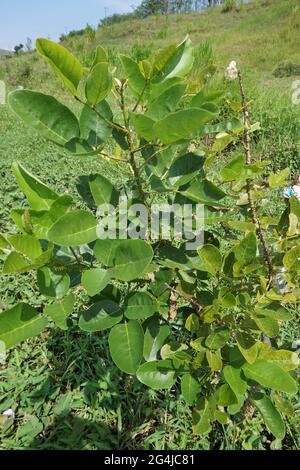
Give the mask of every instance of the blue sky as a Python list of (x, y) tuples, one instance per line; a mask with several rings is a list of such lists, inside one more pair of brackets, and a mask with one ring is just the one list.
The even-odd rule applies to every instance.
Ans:
[(27, 36), (34, 40), (38, 37), (49, 37), (54, 40), (58, 39), (61, 33), (67, 32), (73, 29), (81, 29), (88, 23), (93, 25), (97, 25), (100, 19), (104, 17), (105, 13), (105, 7), (107, 7), (107, 14), (120, 13), (132, 11), (131, 5), (136, 5), (140, 3), (138, 0), (0, 0), (0, 48), (5, 49), (11, 49), (17, 44), (21, 43), (25, 44)]

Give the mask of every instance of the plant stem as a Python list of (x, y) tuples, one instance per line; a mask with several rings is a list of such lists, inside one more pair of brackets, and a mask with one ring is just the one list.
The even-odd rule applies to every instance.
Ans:
[(129, 164), (129, 161), (125, 159), (118, 157), (110, 155), (105, 152), (100, 152), (100, 155), (112, 160), (124, 163)]
[(82, 104), (87, 106), (105, 122), (111, 127), (122, 132), (127, 133), (127, 129), (123, 127), (116, 124), (108, 119), (104, 116), (93, 106), (89, 105), (89, 103), (87, 102), (82, 101), (79, 97), (76, 97), (74, 98)]
[(145, 84), (142, 90), (134, 107), (132, 111), (133, 112), (135, 112), (137, 109), (140, 103), (143, 96), (148, 85), (148, 80), (146, 80)]
[[(256, 228), (257, 235), (262, 244), (264, 255), (265, 262), (268, 269), (268, 287), (270, 287), (272, 282), (274, 269), (272, 259), (271, 253), (267, 239), (262, 227), (262, 225), (257, 213), (257, 211), (251, 187), (251, 179), (248, 178), (246, 181), (246, 186), (249, 204), (251, 212), (252, 220)], [(238, 75), (240, 88), (240, 92), (242, 100), (243, 116), (244, 131), (243, 138), (243, 144), (245, 152), (246, 158), (246, 165), (251, 165), (252, 161), (251, 148), (251, 140), (250, 133), (251, 129), (250, 120), (250, 115), (248, 107), (241, 73), (238, 70)]]
[(141, 198), (146, 206), (146, 195), (142, 186), (142, 182), (138, 168), (136, 164), (135, 157), (135, 153), (132, 136), (130, 129), (130, 125), (126, 110), (124, 92), (124, 83), (120, 90), (121, 103), (121, 107), (123, 114), (124, 122), (126, 130), (126, 136), (129, 152), (130, 160), (129, 158), (129, 163), (131, 167), (137, 186)]

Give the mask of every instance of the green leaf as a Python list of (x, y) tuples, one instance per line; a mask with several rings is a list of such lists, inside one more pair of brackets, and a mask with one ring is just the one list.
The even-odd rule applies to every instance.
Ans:
[(247, 176), (245, 166), (245, 157), (241, 155), (233, 159), (227, 164), (224, 166), (220, 173), (221, 177), (224, 182), (240, 180), (246, 178)]
[(131, 122), (139, 136), (149, 141), (155, 140), (156, 136), (154, 129), (154, 127), (155, 121), (149, 117), (143, 114), (133, 113), (131, 113), (130, 116)]
[(179, 107), (179, 103), (184, 93), (186, 88), (185, 84), (180, 83), (174, 85), (166, 90), (153, 101), (151, 103), (149, 107), (147, 112), (147, 116), (148, 116), (155, 121), (162, 119), (174, 111)]
[(184, 185), (188, 183), (197, 175), (203, 167), (205, 159), (204, 159), (203, 155), (198, 155), (190, 152), (183, 155), (177, 159), (172, 164), (167, 175), (169, 183), (174, 187), (179, 187)]
[(108, 58), (106, 53), (103, 47), (99, 45), (96, 48), (94, 58), (94, 60), (91, 68), (93, 69), (94, 66), (99, 63), (108, 62)]
[(71, 292), (68, 296), (52, 304), (45, 307), (45, 314), (51, 318), (57, 327), (63, 330), (68, 330), (68, 323), (67, 319), (74, 309), (75, 299), (74, 295)]
[(184, 398), (188, 405), (193, 405), (196, 400), (198, 395), (201, 390), (201, 386), (197, 379), (192, 375), (189, 373), (187, 373), (182, 376), (181, 381), (181, 392)]
[(70, 212), (61, 217), (50, 229), (48, 233), (48, 239), (54, 243), (63, 246), (68, 246), (75, 247), (80, 245), (87, 244), (97, 239), (96, 229), (97, 225), (97, 221), (91, 212), (80, 210), (76, 211)]
[(107, 239), (100, 239), (98, 240), (97, 240), (93, 249), (95, 255), (98, 261), (104, 265), (109, 267), (113, 266), (113, 260), (114, 252), (118, 243), (120, 243), (120, 241), (119, 240)]
[(146, 86), (146, 80), (142, 74), (138, 65), (133, 59), (124, 55), (120, 55), (120, 59), (124, 69), (129, 85), (130, 89), (138, 96), (142, 93)]
[(51, 41), (51, 40), (41, 38), (36, 40), (36, 49), (46, 62), (48, 62), (54, 70), (58, 77), (61, 78), (72, 94), (77, 95), (77, 89), (84, 72), (81, 64), (71, 53), (62, 46)]
[(37, 436), (41, 433), (42, 433), (44, 427), (42, 423), (36, 416), (32, 416), (27, 422), (17, 429), (16, 437), (18, 440), (22, 440), (26, 439), (30, 442)]
[(203, 109), (195, 108), (191, 108), (178, 111), (170, 114), (164, 118), (156, 122), (153, 128), (156, 136), (162, 143), (168, 145), (189, 138), (193, 133), (201, 128), (209, 121), (215, 118), (215, 114)]
[(208, 363), (210, 367), (213, 371), (217, 372), (222, 370), (223, 364), (221, 357), (217, 354), (211, 351), (207, 350), (206, 352), (206, 356)]
[(111, 90), (113, 85), (112, 76), (109, 70), (109, 66), (107, 62), (103, 62), (95, 65), (87, 78), (85, 91), (87, 100), (90, 105), (94, 106), (103, 100), (107, 97)]
[(23, 303), (20, 303), (9, 310), (0, 313), (0, 341), (3, 341), (8, 349), (29, 338), (39, 335), (45, 328), (47, 324), (47, 319), (39, 315), (39, 313), (33, 308), (27, 304)]
[(108, 179), (101, 175), (97, 174), (89, 176), (89, 186), (95, 202), (97, 206), (104, 204), (110, 204), (116, 207), (119, 202), (119, 194), (112, 184)]
[(31, 208), (38, 211), (49, 210), (53, 204), (60, 196), (45, 185), (38, 179), (30, 173), (18, 162), (14, 162), (12, 166), (12, 170), (15, 177), (19, 186), (27, 198)]
[(146, 292), (137, 292), (128, 297), (125, 301), (125, 316), (129, 319), (137, 320), (139, 319), (143, 319), (147, 318), (151, 316), (156, 312), (158, 308), (157, 301), (151, 295)]
[(238, 401), (237, 397), (231, 388), (228, 384), (223, 384), (217, 391), (215, 395), (219, 406), (229, 406), (234, 405), (238, 403)]
[(38, 240), (33, 236), (25, 234), (27, 235), (12, 235), (8, 237), (9, 243), (13, 246), (16, 251), (20, 252), (32, 260), (37, 258), (43, 254), (42, 249), (40, 244)]
[(285, 168), (277, 174), (273, 173), (269, 176), (269, 186), (273, 189), (274, 189), (283, 185), (289, 176), (290, 171), (289, 168)]
[(240, 368), (236, 368), (228, 365), (224, 367), (223, 372), (224, 377), (226, 381), (235, 394), (236, 396), (243, 395), (246, 393), (247, 389), (247, 383), (244, 379), (242, 375), (242, 371)]
[(274, 301), (266, 305), (262, 305), (258, 304), (255, 307), (255, 313), (261, 316), (265, 317), (269, 317), (273, 319), (278, 320), (288, 321), (293, 319), (293, 316), (289, 310), (288, 310), (279, 303)]
[(80, 133), (78, 121), (75, 115), (65, 106), (58, 101), (53, 97), (37, 92), (26, 90), (18, 90), (11, 92), (8, 96), (8, 103), (15, 113), (28, 125), (32, 127), (36, 130), (44, 137), (54, 142), (59, 145), (63, 146), (71, 140), (79, 137)]
[(81, 314), (79, 322), (79, 326), (83, 331), (92, 332), (102, 331), (106, 329), (110, 328), (117, 324), (121, 321), (123, 316), (123, 312), (120, 306), (111, 300), (104, 300), (96, 303), (86, 311)]
[(159, 361), (147, 362), (139, 367), (136, 373), (138, 380), (142, 383), (153, 389), (168, 389), (172, 387), (175, 383), (176, 379), (176, 371), (171, 360), (161, 360)]
[(119, 280), (128, 282), (141, 277), (151, 263), (153, 256), (153, 251), (150, 245), (145, 240), (123, 240), (125, 241), (118, 242), (112, 256), (112, 262), (113, 268), (111, 272), (112, 276)]
[(253, 364), (256, 360), (258, 355), (259, 348), (258, 350), (258, 344), (254, 339), (252, 336), (245, 332), (241, 333), (239, 332), (237, 335), (237, 345), (241, 353), (246, 360), (249, 364)]
[(260, 330), (266, 335), (270, 337), (274, 337), (278, 335), (279, 331), (279, 326), (278, 321), (270, 317), (259, 315), (257, 315), (253, 314), (252, 317), (254, 321)]
[(261, 414), (268, 429), (276, 438), (282, 440), (285, 436), (285, 425), (283, 420), (280, 414), (276, 409), (274, 405), (268, 396), (262, 393), (258, 393), (251, 397), (251, 402), (254, 404)]
[(160, 325), (160, 320), (158, 316), (149, 318), (143, 325), (144, 329), (144, 343), (143, 354), (144, 358), (147, 362), (151, 361), (155, 361), (157, 358), (157, 354), (163, 346), (171, 331), (169, 325)]
[(288, 394), (295, 394), (298, 389), (297, 384), (293, 378), (285, 371), (275, 363), (260, 359), (252, 364), (246, 364), (242, 366), (243, 370), (246, 377), (255, 381), (261, 385), (268, 388), (275, 390), (284, 392)]
[(230, 337), (230, 333), (228, 329), (226, 328), (219, 328), (214, 331), (206, 338), (205, 343), (205, 344), (207, 348), (215, 350), (220, 349), (229, 341)]
[(109, 283), (111, 279), (110, 274), (106, 270), (99, 268), (94, 268), (96, 269), (91, 269), (84, 272), (82, 276), (82, 284), (89, 296), (93, 297), (105, 289), (105, 288)]
[(95, 111), (88, 106), (87, 105), (83, 107), (79, 118), (80, 134), (81, 138), (88, 142), (88, 144), (94, 147), (98, 147), (104, 144), (111, 135), (112, 133), (112, 127), (106, 121), (113, 122), (113, 114), (111, 109), (109, 105), (106, 101), (102, 101), (95, 106)]
[(120, 370), (129, 374), (135, 374), (143, 358), (143, 351), (144, 335), (143, 330), (139, 322), (132, 319), (131, 321), (115, 326), (111, 331), (109, 335), (109, 346), (111, 355), (114, 362)]
[[(174, 77), (185, 77), (192, 70), (194, 62), (194, 52), (191, 40), (188, 35), (176, 48), (173, 53), (169, 57), (163, 70), (165, 76), (165, 80)], [(170, 47), (169, 51), (173, 51)]]
[(220, 188), (216, 186), (211, 182), (205, 179), (199, 178), (194, 182), (185, 190), (179, 193), (191, 200), (201, 204), (210, 205), (216, 205), (220, 206), (219, 201), (225, 197), (226, 195)]
[(272, 362), (276, 364), (286, 371), (288, 372), (289, 371), (297, 369), (299, 366), (299, 356), (294, 352), (289, 351), (285, 350), (270, 350), (260, 355), (261, 358), (269, 362)]
[(209, 401), (203, 400), (201, 403), (197, 404), (197, 408), (193, 412), (193, 433), (196, 435), (202, 436), (207, 433), (211, 431), (211, 419), (213, 418), (211, 406)]
[(37, 275), (37, 279), (39, 290), (41, 294), (51, 298), (57, 298), (59, 299), (64, 297), (68, 291), (70, 287), (70, 278), (68, 274), (64, 273), (59, 273), (54, 271), (47, 267), (42, 267), (44, 268), (38, 270)]
[(213, 245), (207, 244), (202, 247), (202, 248), (198, 250), (198, 252), (200, 259), (203, 264), (203, 270), (208, 272), (214, 275), (221, 270), (222, 264), (222, 257), (220, 252), (218, 248)]

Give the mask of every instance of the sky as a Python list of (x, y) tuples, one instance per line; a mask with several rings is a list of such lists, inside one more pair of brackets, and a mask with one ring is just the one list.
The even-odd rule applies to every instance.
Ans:
[(115, 13), (123, 13), (132, 11), (131, 5), (136, 5), (140, 3), (138, 0), (0, 0), (0, 49), (4, 49), (11, 50), (16, 45), (21, 43), (25, 44), (28, 36), (34, 41), (38, 37), (47, 37), (57, 41), (60, 35), (74, 29), (81, 29), (85, 27), (87, 23), (97, 26), (101, 18), (105, 18), (105, 7), (108, 16)]

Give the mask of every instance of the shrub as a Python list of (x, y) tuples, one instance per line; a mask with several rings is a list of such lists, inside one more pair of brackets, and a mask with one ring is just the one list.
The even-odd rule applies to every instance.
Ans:
[[(123, 67), (122, 75), (113, 77), (104, 48), (98, 47), (82, 94), (79, 85), (84, 76), (84, 69), (77, 59), (61, 46), (46, 40), (37, 40), (37, 50), (52, 67), (81, 108), (79, 119), (64, 105), (51, 96), (27, 90), (15, 91), (9, 95), (10, 107), (30, 126), (77, 158), (93, 155), (112, 160), (125, 176), (122, 184), (117, 186), (101, 174), (82, 175), (78, 189), (87, 206), (86, 210), (72, 210), (72, 196), (57, 193), (33, 176), (18, 162), (13, 163), (13, 172), (30, 205), (13, 210), (12, 216), (19, 233), (0, 235), (0, 246), (4, 260), (3, 272), (7, 274), (37, 271), (37, 285), (45, 300), (43, 313), (23, 302), (0, 314), (0, 339), (8, 348), (42, 332), (49, 322), (65, 331), (73, 321), (79, 329), (90, 334), (107, 330), (111, 356), (117, 367), (152, 389), (170, 389), (180, 382), (182, 396), (193, 409), (193, 430), (198, 435), (208, 434), (214, 422), (230, 426), (234, 415), (241, 412), (248, 416), (249, 408), (260, 413), (269, 432), (279, 440), (285, 437), (284, 415), (287, 409), (287, 398), (298, 392), (294, 374), (299, 362), (297, 354), (277, 348), (276, 341), (283, 323), (294, 317), (288, 307), (299, 301), (300, 245), (299, 229), (300, 203), (296, 198), (291, 198), (283, 213), (270, 217), (266, 194), (283, 186), (289, 175), (288, 169), (269, 175), (266, 189), (265, 175), (267, 162), (253, 162), (251, 138), (257, 127), (249, 122), (248, 105), (241, 75), (231, 64), (230, 77), (239, 80), (241, 103), (235, 105), (236, 117), (228, 122), (220, 117), (218, 104), (224, 99), (222, 90), (212, 94), (205, 86), (198, 94), (186, 94), (189, 74), (193, 69), (194, 56), (191, 41), (187, 37), (181, 44), (170, 46), (139, 62), (124, 55), (120, 57)], [(167, 205), (170, 233), (160, 230), (148, 216), (153, 203), (162, 201), (177, 207), (178, 213)], [(242, 144), (244, 151), (222, 166), (213, 182), (209, 177), (209, 172), (225, 148), (233, 142)], [(84, 290), (87, 300), (78, 318), (73, 314), (76, 295)], [(178, 230), (177, 215), (188, 204), (187, 230)], [(110, 153), (112, 139), (117, 154)], [(131, 235), (128, 240), (124, 234), (128, 229)]]
[(284, 61), (279, 63), (276, 67), (273, 72), (273, 75), (278, 78), (281, 78), (300, 75), (300, 63), (294, 63), (290, 61)]

